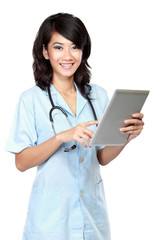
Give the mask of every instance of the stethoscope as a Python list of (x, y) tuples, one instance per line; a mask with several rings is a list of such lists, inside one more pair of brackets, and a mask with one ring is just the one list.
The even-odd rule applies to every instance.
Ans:
[[(54, 123), (52, 115), (53, 111), (56, 109), (60, 110), (64, 115), (66, 118), (71, 128), (73, 128), (72, 124), (68, 116), (68, 115), (64, 109), (58, 106), (55, 106), (52, 98), (50, 90), (50, 85), (48, 88), (48, 93), (50, 102), (52, 106), (52, 107), (49, 112), (49, 117), (52, 127), (54, 133), (56, 136), (56, 131), (54, 125)], [(61, 149), (65, 152), (68, 152), (73, 150), (76, 149), (77, 145), (77, 141), (75, 141), (75, 144), (69, 148), (65, 148), (61, 145), (60, 144)], [(97, 118), (97, 116), (94, 109), (93, 104), (92, 104), (90, 99), (88, 97), (87, 99), (91, 107), (94, 117), (95, 120), (99, 120)]]

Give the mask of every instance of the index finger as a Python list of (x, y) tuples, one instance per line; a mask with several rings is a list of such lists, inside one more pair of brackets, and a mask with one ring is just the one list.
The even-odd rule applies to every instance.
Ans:
[(90, 125), (95, 125), (100, 123), (100, 121), (96, 120), (92, 121), (89, 121), (82, 124), (81, 125), (85, 127), (92, 126)]

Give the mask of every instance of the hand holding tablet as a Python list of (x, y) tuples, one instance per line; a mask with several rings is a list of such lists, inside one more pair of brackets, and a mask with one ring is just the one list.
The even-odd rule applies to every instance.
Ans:
[[(91, 146), (99, 146), (103, 145), (114, 146), (120, 146), (125, 144), (129, 135), (133, 128), (133, 125), (137, 125), (137, 132), (138, 130), (138, 126), (143, 117), (143, 116), (140, 112), (149, 93), (149, 91), (137, 90), (127, 90), (117, 89), (114, 93), (112, 98), (105, 110), (99, 125), (96, 130), (92, 139), (90, 143)], [(130, 119), (128, 123), (124, 123), (125, 119)], [(137, 115), (139, 119), (138, 120), (135, 114), (135, 119), (133, 115), (135, 113), (139, 114)], [(124, 124), (128, 126), (127, 128), (124, 128)], [(127, 129), (127, 134), (124, 134), (126, 129)], [(131, 136), (132, 139), (135, 136)]]

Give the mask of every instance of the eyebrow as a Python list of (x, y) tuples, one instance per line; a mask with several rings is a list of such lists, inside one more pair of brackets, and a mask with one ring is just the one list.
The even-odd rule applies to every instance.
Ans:
[(62, 45), (64, 44), (59, 42), (54, 42), (53, 45), (57, 44)]

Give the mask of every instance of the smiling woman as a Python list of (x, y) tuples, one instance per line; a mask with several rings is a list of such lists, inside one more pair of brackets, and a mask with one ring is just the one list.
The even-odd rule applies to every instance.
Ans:
[[(89, 35), (83, 23), (77, 18), (72, 15), (59, 13), (51, 16), (43, 22), (36, 37), (33, 48), (33, 54), (34, 60), (33, 67), (36, 86), (22, 93), (18, 103), (13, 123), (6, 146), (7, 150), (15, 154), (15, 159), (16, 167), (22, 172), (33, 167), (37, 166), (37, 173), (33, 185), (30, 198), (27, 217), (23, 236), (23, 240), (85, 240), (110, 240), (110, 227), (102, 179), (100, 171), (100, 165), (105, 165), (118, 156), (125, 146), (97, 147), (89, 147), (91, 139), (99, 122), (97, 119), (100, 119), (108, 102), (107, 93), (105, 89), (95, 84), (90, 84), (90, 73), (89, 66), (87, 61), (90, 54), (91, 44)], [(131, 134), (126, 144), (133, 138), (141, 133), (143, 127), (142, 114), (137, 113), (134, 119), (128, 119), (126, 124), (122, 130), (124, 134)], [(67, 119), (69, 121), (64, 121), (64, 114)], [(77, 142), (72, 146), (70, 143)]]
[(52, 83), (56, 85), (57, 85), (57, 79), (62, 78), (65, 82), (67, 78), (70, 82), (70, 78), (69, 80), (68, 77), (73, 79), (74, 74), (80, 65), (81, 64), (82, 54), (82, 50), (77, 48), (75, 44), (58, 33), (56, 32), (54, 33), (53, 33), (52, 37), (47, 47), (47, 50), (44, 45), (43, 48), (43, 54), (46, 60), (49, 60), (52, 67), (53, 70), (54, 68), (52, 79), (53, 79)]
[(87, 61), (90, 55), (91, 49), (91, 40), (86, 28), (80, 19), (70, 14), (57, 13), (59, 14), (52, 15), (46, 19), (45, 19), (40, 28), (34, 43), (33, 51), (33, 55), (34, 59), (33, 68), (36, 84), (39, 87), (44, 90), (49, 86), (53, 79), (53, 71), (51, 62), (47, 60), (53, 57), (53, 52), (62, 57), (63, 56), (62, 62), (59, 62), (63, 68), (63, 69), (70, 68), (69, 64), (74, 63), (74, 59), (68, 59), (72, 56), (66, 58), (64, 54), (73, 54), (77, 59), (77, 53), (79, 59), (76, 60), (80, 61), (75, 63), (77, 67), (79, 63), (78, 69), (74, 68), (76, 71), (74, 75), (74, 80), (78, 87), (84, 97), (89, 97), (90, 92), (91, 88), (89, 84), (90, 80), (90, 67)]

